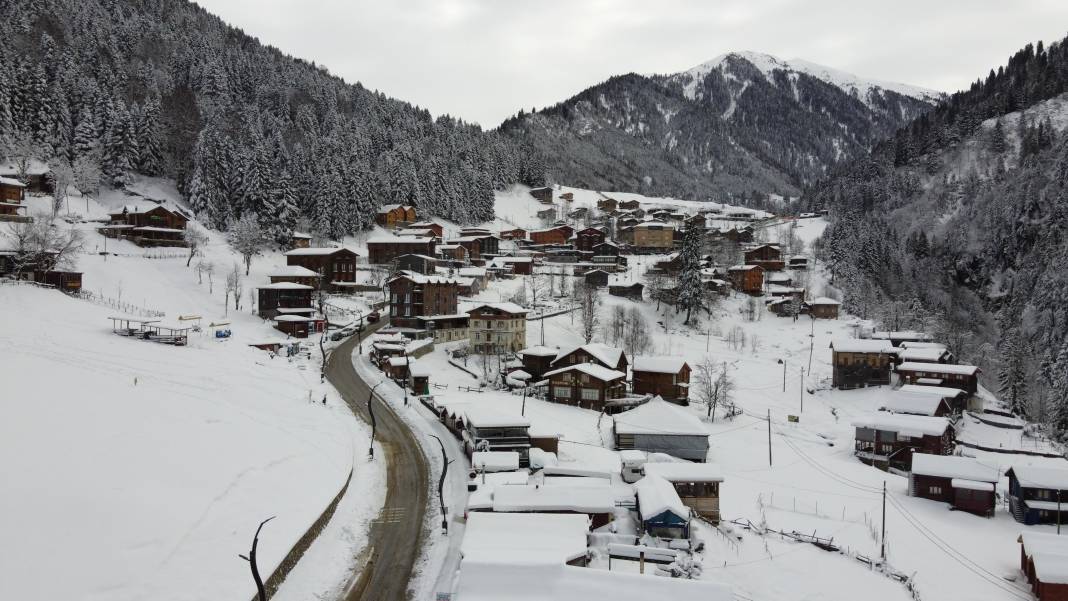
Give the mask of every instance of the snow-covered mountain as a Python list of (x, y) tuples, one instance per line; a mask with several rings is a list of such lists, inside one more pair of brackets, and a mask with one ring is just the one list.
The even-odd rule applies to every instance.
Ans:
[(648, 194), (697, 197), (775, 193), (792, 195), (825, 174), (830, 166), (867, 152), (874, 144), (938, 103), (939, 93), (912, 86), (874, 81), (801, 60), (786, 61), (764, 54), (747, 52), (727, 54), (680, 73), (648, 76), (633, 74), (614, 77), (544, 111), (519, 115), (501, 125), (501, 132), (534, 144), (546, 157), (550, 176), (557, 181), (591, 188), (639, 191)]

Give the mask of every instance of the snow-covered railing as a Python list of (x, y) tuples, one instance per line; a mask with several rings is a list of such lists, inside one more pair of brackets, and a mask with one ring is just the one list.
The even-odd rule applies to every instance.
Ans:
[(165, 312), (139, 306), (89, 291), (83, 289), (71, 296), (74, 296), (95, 304), (108, 307), (122, 312), (128, 315), (133, 315), (145, 317), (163, 317)]
[(0, 278), (0, 284), (15, 286), (29, 286), (41, 288), (53, 289), (56, 287), (51, 284), (19, 279), (4, 278)]

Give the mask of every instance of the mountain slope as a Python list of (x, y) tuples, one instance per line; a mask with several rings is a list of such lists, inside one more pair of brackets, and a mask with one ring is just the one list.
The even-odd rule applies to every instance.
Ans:
[(834, 270), (838, 284), (846, 289), (846, 307), (856, 312), (909, 326), (936, 326), (956, 347), (956, 355), (984, 367), (987, 381), (999, 385), (1017, 410), (1053, 423), (1060, 432), (1068, 431), (1068, 318), (1068, 266), (1068, 134), (1068, 50), (1063, 41), (1046, 48), (1027, 46), (996, 71), (901, 130), (870, 153), (814, 187), (802, 200), (807, 207), (829, 208), (836, 217), (824, 240), (825, 258)]
[(520, 114), (502, 124), (501, 133), (529, 143), (543, 152), (550, 177), (566, 183), (601, 189), (620, 189), (702, 198), (720, 194), (770, 193), (794, 194), (826, 173), (829, 166), (867, 151), (873, 144), (932, 107), (938, 98), (936, 93), (904, 85), (873, 82), (803, 61), (785, 61), (757, 53), (731, 53), (678, 74), (651, 76), (630, 74), (610, 79), (552, 107), (530, 114)]

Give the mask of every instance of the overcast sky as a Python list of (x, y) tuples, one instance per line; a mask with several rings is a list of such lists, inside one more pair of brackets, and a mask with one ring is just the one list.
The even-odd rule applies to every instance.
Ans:
[(493, 128), (515, 111), (553, 104), (611, 76), (628, 72), (665, 73), (681, 71), (729, 51), (750, 50), (769, 53), (784, 59), (801, 58), (866, 77), (954, 92), (986, 73), (1028, 42), (1057, 40), (1068, 34), (1068, 0), (453, 0), (198, 0), (199, 4), (231, 24), (285, 52), (319, 64), (347, 80), (427, 108), (436, 115), (446, 113)]

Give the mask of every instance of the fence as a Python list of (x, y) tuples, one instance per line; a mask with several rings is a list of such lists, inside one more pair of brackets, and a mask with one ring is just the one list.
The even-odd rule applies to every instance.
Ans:
[(128, 303), (83, 289), (75, 294), (72, 295), (97, 305), (104, 306), (123, 312), (125, 314), (146, 317), (162, 317), (166, 314), (164, 312)]

